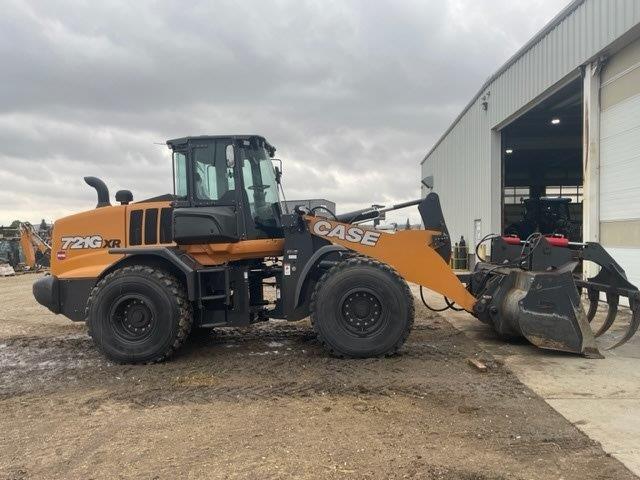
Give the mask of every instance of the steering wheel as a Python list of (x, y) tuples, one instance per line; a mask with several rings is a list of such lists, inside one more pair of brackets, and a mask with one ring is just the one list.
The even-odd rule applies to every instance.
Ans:
[(271, 187), (271, 185), (257, 184), (258, 185), (254, 185), (247, 187), (247, 188), (251, 190), (260, 190), (262, 191), (267, 189)]

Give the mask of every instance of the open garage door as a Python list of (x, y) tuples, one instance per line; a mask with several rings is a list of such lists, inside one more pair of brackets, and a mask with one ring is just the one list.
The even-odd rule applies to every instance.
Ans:
[(583, 100), (581, 79), (576, 79), (507, 126), (502, 131), (503, 186), (502, 205), (502, 227), (504, 233), (517, 235), (524, 240), (534, 232), (564, 235), (572, 241), (582, 241), (582, 213), (583, 181), (582, 158)]

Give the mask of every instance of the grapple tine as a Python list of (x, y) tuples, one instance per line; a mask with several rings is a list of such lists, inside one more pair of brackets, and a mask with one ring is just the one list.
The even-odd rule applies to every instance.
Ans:
[(610, 350), (618, 347), (622, 345), (632, 338), (637, 331), (640, 325), (640, 303), (636, 300), (630, 298), (630, 306), (632, 314), (630, 323), (629, 328), (624, 336), (614, 345), (610, 347), (606, 348), (606, 350)]
[[(632, 313), (630, 326), (620, 339), (618, 329), (611, 343), (618, 342), (607, 350), (618, 347), (628, 341), (640, 328), (640, 291), (628, 279), (624, 270), (600, 244), (591, 241), (583, 244), (569, 242), (564, 245), (555, 245), (543, 237), (530, 249), (528, 262), (522, 262), (522, 244), (512, 245), (499, 235), (492, 242), (492, 263), (478, 262), (469, 284), (470, 291), (478, 300), (473, 308), (474, 315), (486, 324), (492, 324), (498, 333), (507, 337), (523, 337), (536, 346), (547, 349), (577, 353), (588, 357), (601, 358), (595, 339), (611, 329), (617, 318), (620, 297), (628, 298)], [(602, 293), (606, 294), (608, 310), (603, 322), (594, 323)], [(589, 261), (600, 267), (596, 275), (584, 278), (588, 270), (577, 271), (577, 267)], [(589, 303), (588, 308), (584, 303), (585, 289)], [(529, 240), (524, 245), (530, 245), (533, 241)]]
[(606, 298), (607, 298), (608, 310), (606, 318), (604, 322), (595, 334), (595, 337), (598, 337), (605, 333), (613, 324), (617, 315), (619, 302), (619, 296), (615, 294), (611, 294), (607, 293)]
[(596, 290), (589, 287), (588, 292), (589, 304), (589, 308), (587, 314), (587, 319), (589, 323), (592, 321), (596, 314), (599, 301), (599, 291)]

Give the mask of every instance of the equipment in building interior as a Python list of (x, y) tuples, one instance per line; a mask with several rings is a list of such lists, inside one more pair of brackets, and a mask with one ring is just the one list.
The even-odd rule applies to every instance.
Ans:
[[(600, 356), (589, 321), (594, 315), (585, 313), (581, 303), (580, 288), (594, 300), (597, 292), (606, 292), (612, 309), (621, 295), (628, 298), (633, 312), (631, 326), (618, 344), (634, 335), (640, 321), (638, 289), (627, 281), (624, 272), (598, 244), (555, 245), (541, 236), (533, 236), (487, 261), (478, 262), (473, 273), (457, 276), (450, 267), (451, 241), (437, 194), (386, 208), (378, 205), (347, 213), (321, 216), (298, 206), (292, 213), (282, 213), (278, 193), (282, 169), (273, 165), (275, 150), (262, 136), (191, 136), (168, 141), (173, 156), (174, 194), (133, 203), (131, 191), (120, 190), (114, 196), (119, 205), (110, 205), (108, 187), (94, 176), (84, 180), (97, 190), (98, 203), (95, 209), (57, 220), (53, 226), (51, 274), (35, 282), (32, 292), (39, 303), (76, 321), (86, 321), (95, 344), (110, 360), (129, 363), (157, 362), (170, 356), (194, 329), (246, 326), (270, 319), (300, 320), (309, 316), (318, 339), (332, 355), (358, 358), (391, 355), (399, 349), (409, 335), (414, 319), (413, 297), (406, 282), (413, 282), (443, 295), (450, 307), (466, 310), (506, 337), (522, 336), (542, 348)], [(387, 211), (417, 205), (425, 230), (381, 231), (362, 224)], [(573, 273), (583, 261), (596, 261), (604, 270), (586, 282)]]
[(546, 235), (552, 235), (556, 234), (565, 236), (573, 241), (579, 241), (582, 237), (582, 231), (580, 222), (572, 220), (569, 208), (570, 198), (552, 197), (534, 197), (522, 200), (523, 206), (522, 217), (520, 221), (512, 224), (507, 227), (504, 232), (507, 235), (517, 235), (518, 237), (526, 239), (532, 234), (537, 232)]

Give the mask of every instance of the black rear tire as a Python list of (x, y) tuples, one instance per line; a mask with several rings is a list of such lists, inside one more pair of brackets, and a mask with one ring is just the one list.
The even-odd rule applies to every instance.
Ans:
[(92, 291), (87, 304), (87, 323), (90, 335), (101, 352), (112, 361), (119, 363), (153, 363), (162, 361), (169, 357), (183, 344), (191, 329), (193, 318), (192, 308), (182, 283), (172, 275), (162, 270), (140, 265), (123, 267), (107, 275), (96, 284)]
[(331, 354), (342, 357), (361, 358), (393, 355), (402, 346), (409, 334), (414, 320), (414, 308), (413, 297), (406, 282), (389, 266), (366, 257), (352, 257), (331, 268), (318, 282), (313, 293), (310, 306), (312, 324), (319, 340)]

